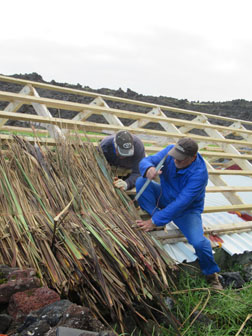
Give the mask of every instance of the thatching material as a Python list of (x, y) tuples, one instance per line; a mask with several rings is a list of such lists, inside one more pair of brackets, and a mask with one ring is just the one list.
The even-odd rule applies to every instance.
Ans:
[[(111, 313), (120, 324), (123, 331), (123, 312), (126, 308), (132, 310), (136, 315), (144, 319), (133, 307), (133, 302), (137, 301), (147, 306), (146, 301), (154, 302), (162, 291), (168, 288), (167, 269), (170, 261), (168, 257), (149, 235), (133, 227), (137, 216), (134, 206), (126, 194), (114, 189), (109, 169), (103, 156), (99, 154), (91, 143), (81, 143), (77, 136), (74, 144), (59, 144), (56, 148), (43, 150), (43, 156), (39, 146), (35, 147), (16, 137), (14, 142), (1, 150), (0, 161), (0, 209), (1, 213), (0, 226), (0, 263), (22, 268), (34, 266), (43, 283), (55, 288), (58, 292), (68, 295), (69, 291), (75, 291), (84, 305), (89, 306), (96, 315), (103, 318), (99, 306)], [(151, 309), (147, 308), (146, 313), (152, 316)]]

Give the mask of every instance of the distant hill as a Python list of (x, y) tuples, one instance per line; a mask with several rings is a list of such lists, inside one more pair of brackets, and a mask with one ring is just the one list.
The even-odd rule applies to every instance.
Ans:
[[(247, 101), (243, 99), (239, 99), (223, 102), (201, 102), (189, 101), (186, 99), (178, 99), (162, 96), (152, 96), (139, 94), (129, 89), (125, 91), (121, 89), (116, 90), (112, 90), (108, 88), (93, 89), (88, 86), (83, 86), (80, 84), (75, 85), (66, 83), (59, 83), (54, 80), (47, 82), (43, 80), (42, 76), (36, 73), (31, 73), (29, 74), (18, 74), (12, 75), (12, 77), (45, 83), (82, 90), (103, 94), (143, 101), (155, 104), (163, 105), (208, 113), (216, 115), (252, 121), (252, 101)], [(52, 98), (83, 103), (91, 103), (92, 98), (74, 95), (38, 89), (39, 94), (44, 97)], [(145, 113), (149, 110), (139, 106), (135, 106), (110, 101), (108, 103), (110, 107)], [(5, 91), (16, 92), (20, 91), (21, 86), (4, 82), (0, 82), (0, 90)], [(23, 106), (20, 110), (20, 112), (24, 112), (34, 113), (33, 109), (29, 106)], [(58, 116), (58, 111), (55, 109), (50, 109), (53, 116)], [(166, 112), (167, 116), (177, 117), (177, 114), (172, 112)], [(68, 112), (66, 117), (71, 118), (74, 116), (73, 112)], [(7, 104), (3, 102), (0, 102), (0, 108), (3, 109)], [(185, 115), (185, 119), (189, 120), (193, 118), (189, 115)], [(220, 121), (216, 121), (216, 124), (226, 125)], [(93, 121), (99, 122), (99, 117), (97, 118)], [(64, 116), (64, 111), (61, 111), (61, 116)], [(92, 116), (89, 120), (95, 119)], [(252, 129), (252, 127), (247, 127), (248, 129)], [(130, 120), (128, 120), (128, 124), (130, 124)], [(15, 122), (9, 122), (12, 124)]]

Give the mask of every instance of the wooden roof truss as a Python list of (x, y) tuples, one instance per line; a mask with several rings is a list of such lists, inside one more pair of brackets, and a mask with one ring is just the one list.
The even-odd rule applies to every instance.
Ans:
[[(28, 128), (6, 126), (7, 120), (16, 120), (26, 122), (32, 127), (44, 126), (44, 130), (37, 129), (38, 133), (45, 133), (49, 136), (40, 140), (51, 146), (60, 138), (64, 138), (66, 133), (72, 130), (82, 130), (86, 132), (98, 132), (104, 134), (95, 136), (98, 140), (109, 133), (113, 133), (121, 129), (127, 130), (134, 134), (146, 137), (144, 141), (147, 154), (155, 153), (168, 144), (176, 142), (180, 138), (189, 136), (198, 141), (200, 152), (205, 159), (209, 173), (209, 177), (215, 187), (207, 187), (207, 192), (221, 192), (231, 205), (205, 208), (205, 212), (232, 211), (245, 211), (251, 215), (252, 204), (245, 204), (236, 192), (241, 191), (251, 192), (252, 187), (230, 186), (223, 180), (222, 175), (245, 175), (251, 177), (252, 173), (252, 133), (251, 128), (252, 122), (203, 113), (191, 110), (187, 110), (161, 105), (157, 105), (145, 102), (132, 100), (119, 97), (100, 95), (95, 93), (42, 83), (29, 81), (0, 75), (0, 81), (22, 85), (19, 93), (0, 91), (0, 100), (8, 103), (5, 109), (0, 112), (0, 129), (14, 132)], [(46, 98), (39, 95), (38, 89), (44, 89), (81, 96), (89, 97), (93, 99), (89, 104)], [(132, 106), (140, 106), (150, 111), (143, 113), (108, 107), (111, 101)], [(56, 108), (59, 112), (65, 110), (77, 112), (72, 119), (52, 117), (50, 108)], [(31, 105), (35, 111), (37, 115), (19, 112), (22, 105)], [(97, 123), (86, 120), (94, 114), (103, 116), (105, 123)], [(159, 130), (147, 128), (149, 123), (159, 124)], [(11, 140), (10, 135), (0, 134), (1, 140)], [(235, 164), (242, 170), (232, 170), (227, 168)], [(224, 126), (214, 124), (214, 121), (220, 121), (230, 125)], [(125, 126), (125, 119), (132, 121), (129, 126)], [(185, 115), (190, 115), (193, 120), (185, 120)], [(177, 117), (170, 117), (169, 114), (175, 112)], [(31, 142), (36, 141), (31, 137), (26, 137)]]

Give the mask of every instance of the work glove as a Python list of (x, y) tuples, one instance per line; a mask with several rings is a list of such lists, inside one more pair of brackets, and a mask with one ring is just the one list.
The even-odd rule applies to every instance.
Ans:
[(115, 178), (113, 184), (115, 187), (123, 190), (127, 190), (127, 186), (128, 187), (126, 182), (125, 181), (121, 179)]

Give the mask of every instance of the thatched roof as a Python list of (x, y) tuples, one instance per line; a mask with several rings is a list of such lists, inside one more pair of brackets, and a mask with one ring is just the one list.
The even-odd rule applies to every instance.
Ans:
[[(0, 226), (0, 263), (22, 268), (31, 267), (35, 268), (42, 283), (48, 285), (64, 295), (72, 291), (76, 292), (83, 305), (89, 306), (95, 315), (105, 320), (102, 308), (111, 314), (124, 330), (123, 313), (125, 309), (133, 311), (136, 318), (144, 319), (152, 316), (151, 308), (145, 302), (159, 303), (161, 310), (165, 310), (160, 293), (169, 290), (170, 281), (166, 275), (171, 261), (149, 234), (138, 230), (134, 225), (138, 215), (132, 202), (125, 193), (113, 188), (110, 169), (104, 158), (91, 143), (82, 143), (76, 135), (74, 141), (59, 144), (54, 148), (41, 148), (39, 144), (33, 146), (17, 137), (13, 141), (1, 148), (0, 157), (0, 207), (1, 211)], [(137, 312), (132, 304), (136, 301), (146, 306), (146, 317)]]

